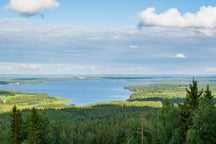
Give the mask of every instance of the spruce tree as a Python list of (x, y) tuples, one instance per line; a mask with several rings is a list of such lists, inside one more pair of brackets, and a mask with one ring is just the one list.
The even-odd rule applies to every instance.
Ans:
[(198, 108), (199, 102), (200, 97), (202, 96), (203, 90), (199, 91), (198, 88), (198, 82), (193, 79), (192, 84), (189, 85), (189, 90), (188, 88), (186, 89), (187, 93), (187, 94), (186, 98), (185, 103), (188, 107), (190, 112), (192, 112), (196, 109)]
[(186, 89), (187, 94), (186, 95), (185, 101), (181, 104), (179, 104), (178, 103), (180, 112), (179, 111), (180, 120), (179, 137), (180, 143), (184, 144), (186, 141), (187, 133), (189, 129), (192, 125), (192, 113), (198, 108), (199, 104), (200, 97), (202, 96), (203, 90), (199, 91), (198, 86), (198, 82), (193, 79), (192, 82), (192, 84), (189, 84), (189, 88)]
[(187, 143), (192, 143), (201, 144), (205, 143), (210, 144), (216, 143), (215, 130), (216, 132), (216, 109), (214, 105), (213, 96), (209, 88), (209, 86), (208, 85), (206, 89), (204, 92), (203, 98), (201, 99), (200, 100), (198, 108), (193, 113), (193, 125), (192, 125), (188, 135), (187, 136)]
[(214, 95), (212, 95), (212, 92), (210, 90), (209, 85), (207, 85), (206, 90), (205, 89), (203, 97), (204, 101), (205, 101), (211, 105), (213, 106), (214, 104), (214, 99), (213, 101)]
[(23, 122), (22, 115), (21, 111), (16, 108), (16, 105), (15, 105), (12, 110), (12, 114), (10, 116), (10, 143), (13, 144), (21, 144), (23, 140)]
[(31, 113), (29, 119), (28, 126), (29, 124), (28, 131), (28, 142), (31, 144), (44, 144), (43, 139), (43, 134), (42, 136), (43, 132), (41, 123), (41, 118), (36, 109), (33, 107), (31, 111)]

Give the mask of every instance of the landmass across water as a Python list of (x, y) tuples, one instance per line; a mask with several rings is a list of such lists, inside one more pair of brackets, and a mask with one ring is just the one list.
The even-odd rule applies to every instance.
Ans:
[[(91, 83), (92, 81), (101, 82), (101, 84), (106, 81), (115, 81), (114, 85), (115, 84), (121, 81), (125, 81), (130, 85), (125, 85), (121, 88), (127, 89), (124, 91), (130, 91), (125, 99), (123, 100), (114, 99), (110, 101), (104, 101), (88, 103), (87, 105), (104, 104), (110, 104), (108, 103), (123, 105), (132, 105), (136, 103), (138, 105), (151, 105), (155, 107), (161, 107), (163, 99), (169, 98), (172, 102), (177, 103), (182, 102), (184, 99), (186, 94), (185, 89), (193, 77), (189, 75), (158, 75), (154, 76), (130, 75), (91, 75), (85, 76), (51, 75), (38, 76), (12, 75), (0, 75), (1, 79), (0, 84), (3, 85), (26, 85), (35, 86), (34, 84), (58, 82), (64, 82), (71, 81), (78, 82), (83, 81)], [(36, 106), (43, 108), (58, 108), (76, 106), (71, 99), (63, 98), (58, 98), (62, 96), (60, 95), (51, 96), (45, 92), (41, 93), (28, 92), (22, 91), (22, 92), (14, 90), (1, 90), (0, 86), (0, 97), (1, 109), (2, 111), (9, 110), (12, 105), (16, 104), (22, 108), (26, 108)], [(216, 77), (212, 75), (201, 75), (196, 77), (197, 80), (200, 81), (200, 89), (204, 88), (209, 83), (214, 95), (215, 95), (216, 85)], [(101, 93), (100, 88), (101, 85), (95, 85), (99, 88), (95, 91)], [(83, 83), (78, 83), (81, 88)], [(112, 94), (109, 95), (112, 97)]]

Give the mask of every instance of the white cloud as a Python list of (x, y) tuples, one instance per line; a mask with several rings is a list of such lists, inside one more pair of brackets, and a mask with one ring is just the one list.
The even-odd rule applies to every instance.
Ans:
[(134, 49), (138, 48), (138, 46), (136, 45), (129, 45), (129, 48)]
[(60, 6), (60, 3), (55, 0), (10, 0), (9, 4), (5, 6), (7, 7), (6, 8), (14, 10), (24, 15), (33, 15), (39, 12), (44, 9), (49, 9), (56, 8)]
[(216, 67), (208, 67), (204, 69), (205, 72), (212, 73), (216, 73)]
[[(173, 27), (188, 28), (186, 27), (193, 28), (200, 28), (204, 34), (206, 34), (210, 35), (210, 32), (211, 30), (216, 28), (216, 7), (209, 6), (207, 7), (203, 6), (195, 13), (187, 13), (181, 14), (178, 10), (178, 9), (173, 8), (169, 9), (163, 13), (158, 14), (155, 12), (155, 8), (152, 7), (148, 8), (140, 13), (141, 20), (140, 23), (140, 27), (147, 26), (162, 26)], [(209, 29), (207, 34), (205, 29)], [(204, 28), (204, 32), (203, 30)]]
[(174, 56), (177, 58), (186, 58), (186, 56), (185, 55), (181, 53), (178, 53)]
[(216, 29), (199, 29), (199, 31), (207, 36), (214, 36), (216, 33)]

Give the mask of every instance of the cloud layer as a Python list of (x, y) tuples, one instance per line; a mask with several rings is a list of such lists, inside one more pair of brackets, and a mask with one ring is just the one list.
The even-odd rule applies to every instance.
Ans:
[(140, 22), (140, 26), (160, 26), (175, 27), (179, 27), (184, 28), (189, 27), (213, 29), (216, 28), (216, 7), (209, 6), (207, 7), (203, 6), (195, 13), (187, 13), (181, 14), (177, 9), (173, 8), (169, 9), (163, 13), (159, 14), (157, 14), (155, 8), (152, 7), (148, 8), (140, 13), (141, 20)]
[(205, 69), (215, 67), (216, 36), (207, 37), (194, 28), (181, 28), (159, 27), (155, 26), (151, 27), (143, 27), (141, 30), (136, 27), (131, 27), (119, 29), (110, 29), (106, 30), (102, 29), (94, 29), (83, 27), (68, 25), (41, 25), (33, 27), (32, 28), (30, 19), (26, 18), (18, 19), (0, 19), (0, 25), (5, 27), (0, 27), (0, 41), (1, 45), (0, 50), (0, 74), (11, 74), (15, 73), (22, 74), (106, 74), (110, 73), (115, 74), (170, 74), (213, 73), (213, 69)]
[(11, 9), (18, 12), (19, 13), (23, 15), (33, 15), (39, 12), (44, 9), (47, 9), (56, 8), (60, 6), (60, 2), (59, 4), (56, 0), (10, 0), (9, 4), (6, 7), (6, 8)]
[(133, 73), (140, 74), (149, 73), (149, 69), (146, 68), (142, 66), (132, 66), (126, 65), (128, 66), (114, 67), (110, 67), (94, 65), (87, 65), (67, 64), (44, 64), (26, 63), (0, 63), (0, 74), (135, 74)]

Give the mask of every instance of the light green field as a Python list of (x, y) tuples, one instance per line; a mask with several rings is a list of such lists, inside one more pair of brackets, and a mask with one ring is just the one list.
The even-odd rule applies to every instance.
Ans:
[(67, 105), (61, 103), (69, 102), (69, 100), (61, 98), (57, 98), (43, 93), (24, 93), (17, 91), (0, 91), (0, 112), (3, 112), (11, 110), (11, 108), (15, 105), (21, 109), (23, 109), (32, 108), (33, 106), (43, 108), (47, 107), (51, 108), (55, 108), (65, 106)]
[(114, 101), (110, 102), (103, 102), (94, 104), (90, 104), (85, 106), (83, 106), (83, 108), (92, 107), (103, 105), (113, 105), (125, 107), (124, 106), (130, 107), (134, 106), (139, 107), (149, 107), (160, 108), (162, 107), (162, 103), (159, 101), (131, 101), (133, 102), (125, 101)]

